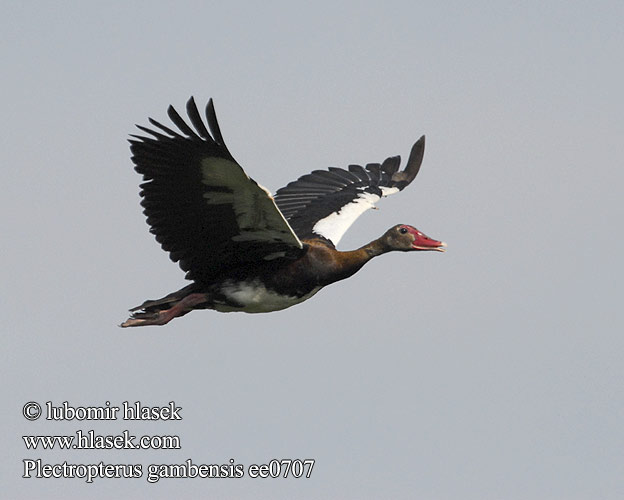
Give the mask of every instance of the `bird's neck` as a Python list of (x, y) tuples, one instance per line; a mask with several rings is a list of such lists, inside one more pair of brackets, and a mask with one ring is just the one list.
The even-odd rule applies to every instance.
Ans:
[(381, 255), (389, 251), (389, 249), (378, 239), (367, 244), (358, 249), (350, 251), (337, 251), (337, 259), (340, 264), (339, 280), (349, 277), (355, 273), (374, 257)]
[(304, 257), (285, 269), (283, 275), (280, 279), (288, 281), (292, 276), (307, 275), (314, 286), (325, 286), (352, 276), (373, 258), (390, 250), (379, 240), (375, 240), (356, 250), (348, 251), (339, 251), (322, 241), (316, 240), (306, 240), (306, 253)]
[(388, 247), (382, 240), (382, 238), (378, 238), (360, 248), (355, 252), (363, 252), (366, 256), (366, 262), (377, 256), (381, 255), (391, 250)]

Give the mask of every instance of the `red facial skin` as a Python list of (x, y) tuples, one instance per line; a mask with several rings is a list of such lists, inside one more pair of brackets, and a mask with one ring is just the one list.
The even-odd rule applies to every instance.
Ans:
[(432, 250), (444, 252), (446, 247), (446, 243), (432, 239), (417, 229), (408, 225), (404, 225), (400, 228), (405, 228), (414, 238), (412, 245), (412, 249), (417, 250)]

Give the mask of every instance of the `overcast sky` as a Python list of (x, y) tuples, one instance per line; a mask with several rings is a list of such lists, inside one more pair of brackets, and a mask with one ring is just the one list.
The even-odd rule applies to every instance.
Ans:
[[(622, 290), (623, 87), (624, 8), (622, 2), (477, 2), (297, 3), (245, 2), (3, 2), (1, 131), (4, 194), (0, 199), (2, 218), (2, 373), (3, 413), (2, 497), (11, 499), (200, 498), (273, 499), (613, 499), (624, 498), (624, 392)], [(425, 158), (418, 178), (403, 192), (379, 203), (380, 210), (364, 214), (340, 242), (342, 250), (360, 247), (397, 223), (408, 223), (448, 244), (448, 253), (395, 253), (378, 258), (350, 279), (327, 288), (302, 305), (261, 316), (198, 310), (161, 328), (119, 329), (130, 307), (184, 286), (183, 274), (150, 235), (139, 205), (139, 176), (133, 171), (126, 139), (150, 116), (165, 122), (169, 103), (181, 110), (191, 94), (202, 105), (212, 96), (229, 150), (253, 178), (273, 191), (312, 169), (380, 161), (400, 153), (405, 160), (415, 139), (427, 134)], [(149, 464), (181, 464), (190, 458), (196, 464), (262, 464), (274, 459), (315, 459), (314, 470), (308, 479), (163, 479), (152, 485), (146, 479)], [(180, 421), (27, 421), (21, 411), (28, 401), (77, 406), (120, 406), (126, 401), (161, 407), (172, 401), (182, 408)], [(23, 435), (70, 435), (79, 430), (101, 434), (178, 435), (180, 450), (26, 450)], [(48, 464), (142, 464), (143, 476), (135, 479), (23, 479), (24, 458)]]

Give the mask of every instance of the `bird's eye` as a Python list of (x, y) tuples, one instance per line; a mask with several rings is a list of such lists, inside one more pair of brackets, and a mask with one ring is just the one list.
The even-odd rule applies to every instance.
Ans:
[(401, 227), (400, 229), (399, 227), (399, 231), (401, 234), (405, 234), (409, 231), (404, 227)]

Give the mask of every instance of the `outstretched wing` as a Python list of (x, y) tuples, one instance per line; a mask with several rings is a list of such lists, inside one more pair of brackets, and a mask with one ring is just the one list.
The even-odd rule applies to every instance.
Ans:
[(400, 156), (389, 157), (381, 164), (368, 164), (364, 167), (357, 165), (350, 165), (347, 170), (333, 167), (328, 170), (317, 170), (303, 176), (277, 191), (275, 195), (275, 201), (278, 207), (300, 239), (305, 239), (322, 237), (336, 245), (353, 222), (381, 198), (400, 191), (410, 184), (419, 171), (424, 155), (425, 138), (423, 135), (413, 146), (405, 169), (399, 172)]
[(135, 170), (142, 175), (145, 182), (141, 184), (142, 205), (151, 231), (162, 246), (187, 274), (187, 279), (208, 282), (227, 271), (259, 262), (298, 255), (303, 245), (280, 212), (269, 192), (248, 176), (233, 158), (224, 143), (211, 99), (206, 108), (206, 118), (211, 134), (203, 122), (193, 98), (185, 106), (193, 129), (184, 121), (173, 107), (169, 107), (168, 116), (180, 132), (173, 130), (150, 118), (150, 122), (156, 129), (136, 126), (150, 137), (132, 135), (130, 142)]

